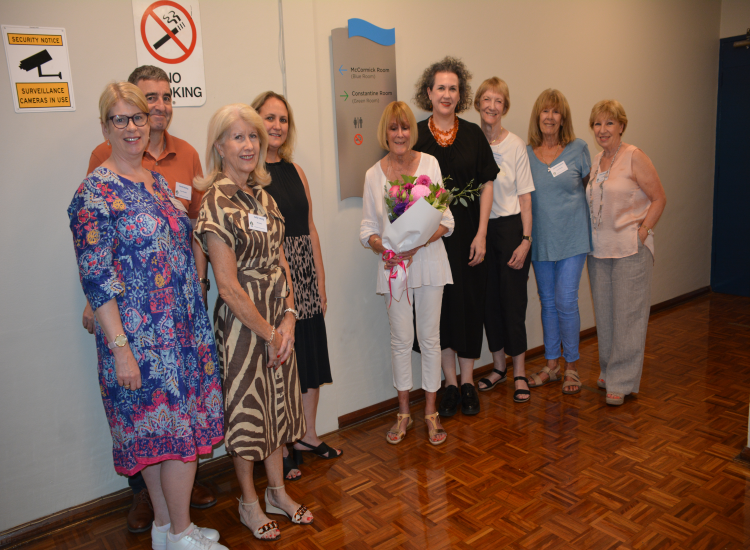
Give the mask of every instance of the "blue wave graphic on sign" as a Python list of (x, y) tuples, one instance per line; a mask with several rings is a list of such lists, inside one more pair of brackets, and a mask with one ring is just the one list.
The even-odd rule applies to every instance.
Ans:
[(385, 46), (395, 45), (395, 28), (391, 29), (384, 29), (364, 20), (356, 18), (348, 19), (348, 34), (349, 38), (356, 36), (360, 36), (368, 39), (378, 44)]

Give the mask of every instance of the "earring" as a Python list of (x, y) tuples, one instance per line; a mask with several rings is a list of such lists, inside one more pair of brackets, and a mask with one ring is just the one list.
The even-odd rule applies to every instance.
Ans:
[(107, 147), (108, 146), (110, 146), (111, 145), (109, 141), (110, 140), (106, 140)]

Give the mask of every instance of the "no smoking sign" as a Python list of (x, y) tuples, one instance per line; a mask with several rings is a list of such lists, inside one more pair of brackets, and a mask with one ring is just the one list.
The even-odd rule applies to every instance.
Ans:
[(174, 107), (201, 106), (206, 102), (205, 80), (201, 34), (199, 4), (197, 0), (132, 0), (136, 35), (136, 45), (138, 65), (155, 65), (165, 70), (170, 78)]

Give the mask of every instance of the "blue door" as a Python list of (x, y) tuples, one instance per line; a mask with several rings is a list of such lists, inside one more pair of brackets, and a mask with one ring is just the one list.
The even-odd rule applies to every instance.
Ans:
[(713, 219), (711, 288), (716, 292), (746, 296), (750, 296), (750, 49), (745, 47), (735, 48), (733, 43), (747, 39), (745, 36), (721, 39), (720, 45), (719, 89), (718, 96), (716, 154)]

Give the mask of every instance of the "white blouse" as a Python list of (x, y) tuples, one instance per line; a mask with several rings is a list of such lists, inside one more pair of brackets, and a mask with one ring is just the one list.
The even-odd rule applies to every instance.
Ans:
[[(366, 172), (363, 200), (363, 217), (360, 228), (360, 240), (365, 248), (370, 248), (368, 240), (371, 235), (382, 235), (384, 228), (390, 224), (384, 198), (387, 180), (379, 161)], [(440, 286), (453, 283), (450, 267), (442, 239), (438, 239), (425, 248), (421, 248), (413, 257), (413, 261), (407, 270), (408, 288), (416, 288), (422, 286)], [(420, 162), (414, 176), (426, 175), (435, 183), (443, 180), (437, 158), (422, 152)], [(448, 237), (452, 234), (455, 223), (449, 207), (445, 209), (440, 224), (449, 230), (443, 237)], [(385, 294), (389, 292), (385, 276), (377, 276), (376, 293)], [(378, 273), (385, 272), (382, 256), (378, 262)]]
[(518, 196), (535, 191), (526, 145), (521, 138), (510, 132), (502, 142), (491, 146), (495, 160), (500, 170), (494, 182), (493, 195), (493, 204), (490, 219), (514, 215), (520, 213), (520, 204)]

